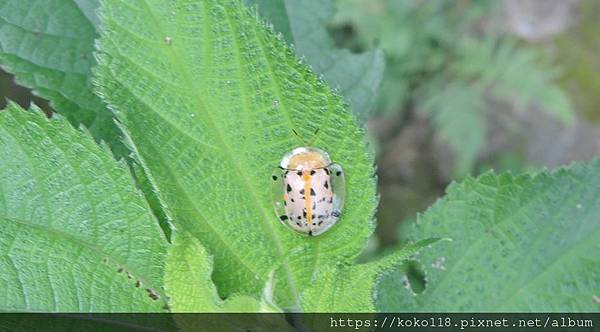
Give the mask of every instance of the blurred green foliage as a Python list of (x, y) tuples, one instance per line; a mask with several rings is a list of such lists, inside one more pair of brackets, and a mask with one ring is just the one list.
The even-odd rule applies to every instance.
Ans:
[(557, 55), (563, 62), (571, 64), (565, 71), (564, 76), (561, 80), (561, 85), (568, 90), (576, 107), (584, 117), (596, 123), (600, 122), (600, 113), (597, 108), (600, 103), (600, 74), (600, 55), (600, 40), (598, 36), (600, 32), (600, 2), (593, 0), (584, 0), (581, 5), (579, 23), (566, 32), (557, 36), (554, 41)]
[(560, 73), (556, 67), (542, 61), (543, 54), (535, 48), (523, 46), (513, 37), (491, 31), (484, 24), (486, 16), (497, 13), (499, 2), (485, 1), (430, 1), (353, 0), (338, 2), (339, 11), (332, 28), (340, 45), (359, 51), (369, 47), (374, 41), (385, 51), (387, 64), (378, 101), (378, 111), (386, 113), (401, 112), (414, 108), (419, 112), (430, 115), (437, 134), (452, 150), (455, 160), (453, 173), (455, 177), (461, 177), (472, 171), (480, 151), (486, 144), (489, 124), (487, 119), (490, 103), (496, 101), (504, 102), (521, 111), (526, 111), (531, 103), (535, 102), (544, 111), (566, 124), (572, 124), (574, 119), (570, 99), (555, 81)]

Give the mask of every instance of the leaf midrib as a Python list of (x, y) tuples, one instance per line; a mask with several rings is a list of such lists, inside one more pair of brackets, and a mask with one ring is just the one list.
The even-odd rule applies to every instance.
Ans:
[[(199, 211), (201, 211), (196, 205), (195, 200), (191, 199), (187, 192), (187, 187), (183, 185), (178, 181), (176, 176), (172, 176), (173, 182), (188, 199), (189, 203), (193, 206), (194, 209), (190, 211), (195, 211), (206, 226), (213, 232), (214, 232), (218, 240), (231, 251), (236, 260), (255, 276), (257, 276), (263, 280), (261, 276), (248, 265), (237, 252), (232, 249), (229, 244), (220, 233), (216, 231), (214, 227), (207, 221), (208, 219)], [(139, 151), (136, 144), (132, 139), (128, 139), (128, 145), (134, 148), (139, 159), (145, 171), (148, 172), (148, 168), (144, 159), (137, 151)], [(146, 102), (129, 88), (121, 84), (120, 87), (130, 92), (133, 97), (137, 99), (137, 101), (146, 106), (147, 109), (152, 109), (151, 105)], [(168, 161), (164, 160), (160, 153), (152, 155), (161, 159), (161, 163), (169, 172), (169, 174), (176, 174), (172, 170)], [(158, 117), (162, 119), (168, 124), (179, 131), (179, 127), (172, 123), (170, 119), (162, 114), (154, 112)], [(180, 131), (187, 137), (200, 144), (204, 143), (196, 138), (183, 131)], [(173, 211), (185, 211), (184, 209), (176, 208), (169, 208)], [(207, 146), (210, 147), (217, 149), (212, 146)]]
[[(137, 271), (113, 256), (100, 248), (92, 244), (78, 238), (77, 238), (70, 234), (62, 232), (52, 228), (45, 227), (41, 225), (22, 219), (4, 216), (0, 216), (0, 219), (11, 222), (16, 223), (25, 227), (32, 228), (45, 233), (56, 238), (57, 240), (63, 239), (94, 252), (101, 258), (105, 257), (123, 268), (142, 283), (150, 286), (150, 288), (161, 294), (161, 300), (166, 298), (160, 287), (156, 286), (146, 278), (141, 276)], [(152, 301), (147, 303), (152, 304)]]
[[(262, 281), (266, 281), (259, 274), (238, 255), (236, 251), (233, 250), (222, 234), (217, 231), (204, 215), (200, 212), (201, 210), (196, 205), (195, 200), (191, 199), (187, 192), (187, 188), (178, 181), (176, 176), (172, 176), (173, 181), (180, 190), (188, 199), (194, 210), (207, 227), (215, 234), (217, 239), (231, 252), (233, 257), (254, 276), (257, 276)], [(160, 113), (153, 110), (152, 106), (145, 101), (132, 90), (124, 85), (120, 86), (130, 92), (132, 96), (136, 98), (140, 103), (144, 105), (156, 115), (183, 135), (202, 145), (218, 150), (217, 148), (199, 140), (188, 133), (182, 130), (167, 117)], [(161, 159), (161, 164), (168, 170), (170, 174), (176, 174), (172, 170), (169, 162), (162, 161), (163, 158), (159, 152), (154, 155)], [(119, 26), (123, 31), (127, 31), (132, 36), (136, 36), (123, 27)], [(138, 156), (143, 165), (145, 163), (144, 158), (138, 154)], [(122, 54), (122, 57), (126, 59), (128, 63), (132, 63), (131, 60)], [(129, 145), (135, 146), (134, 141), (130, 139)], [(182, 210), (176, 208), (171, 208), (171, 210), (175, 211)], [(117, 23), (113, 21), (113, 23), (117, 25)], [(147, 165), (143, 168), (147, 169)]]
[[(274, 239), (278, 250), (278, 254), (282, 257), (282, 263), (287, 279), (290, 292), (294, 298), (296, 307), (300, 308), (299, 301), (299, 296), (287, 259), (285, 258), (283, 246), (280, 242), (272, 223), (268, 222), (269, 218), (267, 213), (264, 208), (264, 205), (260, 203), (256, 192), (252, 190), (253, 188), (247, 180), (247, 177), (243, 176), (239, 162), (236, 166), (236, 170), (245, 181), (248, 189), (252, 191), (252, 196), (255, 201), (259, 205), (264, 217), (262, 220), (264, 220), (263, 224), (267, 224), (271, 235)], [(238, 75), (242, 78), (242, 82), (241, 86), (246, 87), (241, 89), (242, 98), (245, 107), (249, 110), (251, 109), (248, 102), (247, 85), (243, 79), (243, 68), (241, 58), (241, 47), (237, 38), (233, 38), (236, 52), (237, 68)], [(254, 32), (264, 58), (268, 65), (272, 77), (275, 77), (266, 54), (263, 49), (263, 45), (258, 36), (258, 32), (256, 29), (256, 25), (254, 25)], [(225, 11), (225, 15), (227, 18), (227, 22), (233, 31), (239, 32), (231, 21), (231, 17), (227, 11)], [(281, 92), (277, 84), (273, 84), (274, 88), (279, 99), (281, 99)], [(284, 112), (291, 127), (293, 127), (289, 112)], [(282, 108), (283, 106), (283, 100), (281, 100)], [(240, 8), (243, 13), (244, 8)], [(237, 5), (242, 6), (241, 2)]]
[[(239, 182), (245, 187), (250, 196), (263, 215), (263, 222), (271, 232), (272, 241), (276, 244), (277, 253), (285, 265), (287, 265), (287, 261), (283, 251), (283, 247), (272, 226), (268, 221), (270, 215), (265, 210), (263, 206), (258, 199), (257, 194), (253, 187), (249, 183), (247, 177), (244, 177), (239, 163), (228, 145), (226, 145), (219, 129), (207, 108), (202, 101), (198, 98), (191, 97), (190, 99), (195, 105), (195, 109), (204, 109), (208, 125), (212, 130), (215, 136), (216, 141), (224, 153), (225, 157), (229, 159), (234, 169), (234, 172), (240, 180)], [(171, 62), (180, 74), (186, 86), (191, 87), (190, 90), (194, 90), (203, 91), (194, 82), (190, 76), (188, 71), (181, 67), (183, 57), (180, 55), (179, 48), (173, 47), (173, 52), (167, 52), (166, 56), (171, 58)], [(140, 2), (142, 2), (152, 21), (158, 26), (160, 31), (167, 31), (159, 20), (146, 0)], [(210, 28), (206, 25), (207, 20), (204, 20), (203, 30), (206, 36), (210, 36), (207, 32)], [(295, 293), (293, 297), (297, 298), (299, 294)], [(209, 12), (205, 6), (205, 13)], [(287, 277), (292, 278), (289, 272)], [(153, 108), (150, 109), (157, 113)], [(205, 17), (210, 16), (205, 14)], [(189, 94), (186, 89), (186, 94)], [(263, 281), (265, 280), (260, 276)]]

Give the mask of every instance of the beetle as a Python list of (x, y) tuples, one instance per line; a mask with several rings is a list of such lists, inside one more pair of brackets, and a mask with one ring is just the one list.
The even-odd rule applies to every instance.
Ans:
[(285, 225), (297, 232), (310, 236), (315, 236), (323, 233), (332, 227), (340, 218), (345, 200), (345, 177), (341, 166), (332, 162), (326, 151), (312, 147), (298, 147), (284, 154), (279, 166), (272, 174), (272, 188), (273, 204), (279, 220)]

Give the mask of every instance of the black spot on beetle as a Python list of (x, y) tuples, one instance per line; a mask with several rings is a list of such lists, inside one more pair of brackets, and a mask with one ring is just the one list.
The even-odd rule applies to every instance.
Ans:
[(304, 195), (305, 193), (305, 192), (304, 188), (300, 190), (299, 193), (300, 195)]
[(336, 174), (336, 176), (339, 176), (343, 173), (341, 171), (337, 171)]
[(303, 215), (306, 219), (307, 215), (306, 208), (305, 210), (304, 208)]
[(291, 186), (289, 185), (291, 184), (287, 184), (287, 189), (286, 187), (287, 192), (291, 192), (292, 190)]
[(302, 171), (298, 171), (297, 174), (298, 176), (302, 176)]
[(278, 178), (277, 176), (273, 175), (272, 178), (275, 182)]
[(330, 172), (328, 168), (324, 168), (325, 173), (328, 175), (330, 174)]
[(311, 188), (310, 191), (310, 195), (312, 196), (316, 196), (316, 194), (313, 188)]
[(331, 214), (332, 216), (337, 218), (338, 217), (341, 215), (340, 211), (333, 211)]
[(310, 236), (313, 236), (312, 230), (308, 232), (309, 237)]
[(316, 172), (315, 170), (311, 170), (310, 175), (314, 175)]
[(291, 203), (292, 202), (294, 202), (296, 201), (292, 198), (290, 198)]
[(316, 214), (312, 214), (311, 219), (315, 219), (316, 216), (314, 215)]
[(316, 223), (314, 222), (311, 224), (314, 226), (316, 226)]
[(324, 186), (324, 188), (328, 189), (329, 187), (328, 181), (325, 181)]
[(318, 222), (318, 225), (321, 226), (323, 222), (323, 220), (322, 220)]
[(288, 216), (286, 215), (282, 215), (279, 217), (281, 221), (283, 221), (288, 220)]
[(333, 203), (333, 198), (332, 196), (329, 200), (329, 203)]
[(301, 220), (302, 217), (299, 215), (297, 217), (298, 220)]
[(316, 210), (316, 203), (313, 203), (312, 208), (314, 210)]

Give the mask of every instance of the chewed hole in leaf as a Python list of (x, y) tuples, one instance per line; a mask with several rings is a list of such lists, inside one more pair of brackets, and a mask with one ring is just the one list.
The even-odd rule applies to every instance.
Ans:
[(426, 280), (426, 276), (422, 266), (418, 261), (412, 260), (407, 262), (406, 267), (406, 275), (407, 285), (414, 294), (421, 294), (426, 288), (427, 284)]
[(160, 299), (160, 295), (156, 293), (156, 291), (152, 289), (148, 288), (147, 287), (146, 292), (147, 292), (149, 297), (153, 300), (155, 300), (155, 301)]

